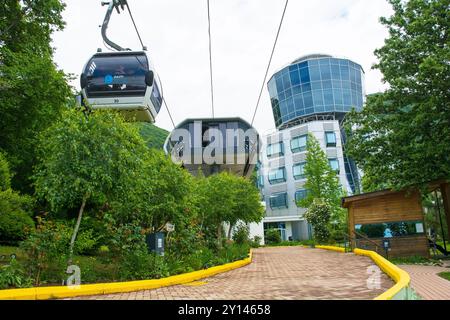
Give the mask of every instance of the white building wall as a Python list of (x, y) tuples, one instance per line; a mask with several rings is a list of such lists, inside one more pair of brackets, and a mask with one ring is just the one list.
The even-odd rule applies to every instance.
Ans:
[[(292, 153), (291, 148), (291, 139), (303, 135), (310, 133), (314, 135), (327, 155), (328, 159), (337, 158), (339, 163), (339, 181), (349, 195), (352, 192), (346, 176), (341, 136), (339, 122), (336, 120), (329, 120), (325, 121), (314, 121), (279, 131), (273, 134), (263, 137), (260, 157), (262, 164), (259, 172), (264, 178), (264, 185), (261, 191), (264, 197), (266, 204), (266, 215), (263, 222), (301, 222), (293, 224), (286, 223), (286, 232), (288, 237), (298, 233), (302, 239), (307, 239), (309, 236), (308, 228), (303, 216), (305, 209), (297, 207), (295, 200), (295, 192), (300, 189), (303, 189), (306, 180), (295, 180), (293, 174), (293, 165), (302, 162), (306, 162), (306, 151), (296, 153)], [(276, 209), (271, 209), (269, 199), (272, 194), (287, 192), (288, 208)], [(285, 166), (286, 174), (286, 182), (272, 185), (269, 183), (268, 174), (271, 170)], [(269, 159), (267, 156), (267, 145), (278, 142), (283, 140), (284, 146), (284, 155), (279, 157)], [(336, 138), (336, 147), (326, 147), (325, 131), (334, 131)], [(297, 228), (296, 232), (292, 230), (293, 226)]]
[(261, 239), (260, 245), (264, 245), (264, 226), (263, 222), (259, 222), (261, 223), (251, 223), (249, 224), (250, 236), (252, 239), (256, 236), (260, 237)]

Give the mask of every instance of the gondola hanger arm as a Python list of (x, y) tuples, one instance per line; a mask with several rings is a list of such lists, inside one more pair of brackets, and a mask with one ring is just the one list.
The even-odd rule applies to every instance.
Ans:
[(126, 0), (112, 0), (110, 1), (105, 1), (101, 2), (102, 6), (107, 5), (108, 5), (108, 7), (102, 26), (101, 31), (102, 37), (106, 44), (118, 51), (126, 51), (131, 49), (125, 49), (109, 39), (106, 33), (112, 13), (114, 9), (115, 8), (120, 15), (120, 7), (123, 11), (125, 7), (125, 5), (128, 5)]

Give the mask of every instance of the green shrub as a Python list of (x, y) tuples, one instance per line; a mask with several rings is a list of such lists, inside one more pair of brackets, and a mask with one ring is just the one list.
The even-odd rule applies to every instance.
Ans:
[(280, 231), (277, 229), (269, 229), (265, 231), (265, 243), (269, 245), (272, 244), (277, 244), (281, 243), (282, 239), (281, 238)]
[(29, 274), (33, 277), (35, 285), (39, 285), (43, 282), (56, 282), (60, 283), (65, 277), (65, 268), (66, 256), (68, 249), (68, 237), (70, 237), (70, 232), (64, 224), (41, 220), (37, 227), (26, 240), (21, 243), (21, 248), (25, 254), (25, 266)]
[(11, 176), (10, 172), (9, 165), (4, 155), (0, 151), (0, 191), (4, 191), (10, 189), (11, 185)]
[(320, 243), (327, 243), (330, 237), (330, 220), (332, 212), (332, 207), (322, 199), (314, 199), (313, 201), (306, 211), (304, 215), (305, 219), (312, 225), (314, 233), (313, 235), (315, 240)]
[(95, 253), (94, 249), (95, 249), (98, 242), (98, 237), (94, 236), (93, 231), (94, 230), (88, 229), (90, 230), (86, 230), (79, 233), (76, 239), (74, 247), (74, 251), (78, 254), (84, 254)]
[(250, 233), (249, 228), (248, 226), (244, 224), (239, 224), (241, 225), (238, 225), (233, 235), (233, 239), (236, 244), (244, 244), (249, 243), (249, 239)]
[(28, 196), (23, 196), (9, 189), (5, 191), (0, 191), (0, 240), (13, 242), (23, 240), (34, 227), (34, 222), (30, 215), (31, 209), (33, 205), (33, 200)]
[(24, 271), (22, 266), (18, 263), (16, 259), (12, 259), (9, 264), (0, 266), (0, 289), (17, 288), (21, 288), (30, 287), (32, 284), (32, 280), (28, 277)]
[(258, 236), (254, 236), (253, 240), (250, 243), (251, 247), (253, 248), (257, 248), (261, 246), (262, 237)]
[(179, 227), (166, 238), (166, 253), (171, 256), (176, 256), (180, 258), (193, 254), (202, 248), (204, 244), (201, 234), (199, 226), (188, 225), (185, 227)]
[(128, 253), (121, 260), (119, 268), (119, 276), (121, 280), (132, 280), (155, 279), (165, 277), (169, 275), (169, 269), (163, 257), (153, 253), (148, 253), (146, 248), (142, 248)]

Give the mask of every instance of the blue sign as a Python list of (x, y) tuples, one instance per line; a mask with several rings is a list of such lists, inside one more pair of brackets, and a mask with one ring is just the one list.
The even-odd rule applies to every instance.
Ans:
[(106, 75), (104, 79), (104, 83), (107, 84), (112, 84), (113, 82), (113, 76), (111, 75)]

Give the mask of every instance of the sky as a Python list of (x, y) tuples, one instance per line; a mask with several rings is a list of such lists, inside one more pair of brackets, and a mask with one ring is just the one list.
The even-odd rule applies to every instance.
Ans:
[[(211, 105), (208, 39), (207, 0), (127, 0), (144, 43), (148, 48), (148, 54), (161, 78), (164, 95), (176, 125), (187, 118), (206, 118), (212, 116)], [(284, 6), (285, 0), (210, 0), (215, 117), (240, 117), (250, 122), (252, 118)], [(348, 58), (362, 65), (365, 71), (366, 94), (378, 92), (386, 88), (379, 70), (372, 70), (372, 66), (377, 60), (373, 53), (375, 49), (381, 47), (388, 34), (386, 28), (379, 23), (379, 17), (392, 15), (392, 9), (386, 0), (290, 0), (267, 79), (276, 71), (301, 56), (313, 53), (323, 53)], [(79, 90), (78, 78), (87, 60), (100, 48), (107, 51), (103, 44), (99, 27), (102, 23), (106, 10), (99, 0), (64, 0), (67, 6), (63, 16), (67, 27), (53, 36), (54, 57), (58, 67), (77, 78), (71, 83)], [(136, 50), (142, 49), (127, 11), (119, 15), (114, 11), (108, 30), (109, 38), (120, 45)], [(262, 135), (275, 130), (275, 126), (267, 86), (265, 84), (254, 126)], [(156, 125), (170, 131), (173, 127), (166, 110), (162, 108), (156, 120)]]

